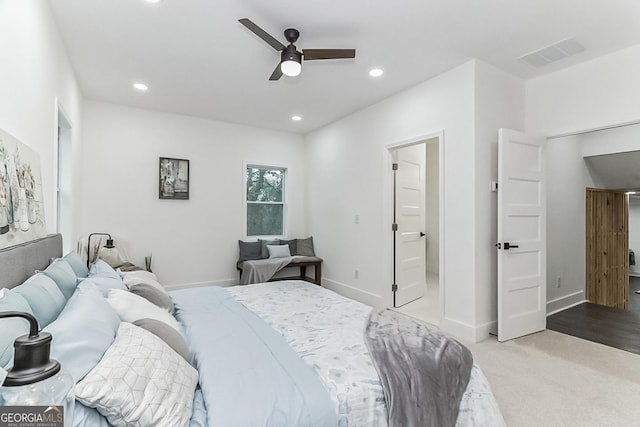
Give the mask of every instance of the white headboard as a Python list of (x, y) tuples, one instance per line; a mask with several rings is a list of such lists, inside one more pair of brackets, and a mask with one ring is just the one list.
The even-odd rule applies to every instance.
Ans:
[(31, 241), (18, 245), (2, 249), (0, 249), (0, 288), (12, 288), (21, 284), (37, 270), (44, 270), (50, 263), (52, 258), (57, 258), (62, 256), (62, 236), (59, 234), (53, 234), (43, 238)]

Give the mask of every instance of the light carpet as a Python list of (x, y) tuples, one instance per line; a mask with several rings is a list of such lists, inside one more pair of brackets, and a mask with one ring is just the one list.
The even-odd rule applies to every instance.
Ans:
[(508, 426), (513, 427), (530, 427), (563, 426), (590, 427), (619, 426), (640, 427), (640, 355), (635, 354), (548, 330), (500, 344), (494, 336), (480, 343), (466, 343), (487, 377)]

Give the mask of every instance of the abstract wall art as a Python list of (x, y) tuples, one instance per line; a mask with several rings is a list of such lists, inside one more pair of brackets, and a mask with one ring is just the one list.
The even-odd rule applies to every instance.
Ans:
[(46, 231), (39, 154), (0, 128), (0, 248), (12, 246), (28, 241), (34, 240), (46, 236)]

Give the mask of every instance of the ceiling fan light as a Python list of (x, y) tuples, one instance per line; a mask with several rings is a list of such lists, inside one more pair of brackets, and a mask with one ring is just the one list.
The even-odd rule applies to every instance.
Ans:
[(301, 72), (302, 54), (296, 50), (295, 46), (291, 44), (282, 52), (281, 57), (281, 62), (280, 67), (283, 74), (287, 76), (293, 77), (298, 76)]
[(281, 63), (281, 70), (284, 75), (292, 77), (298, 76), (301, 72), (301, 64), (298, 62), (294, 60), (286, 60)]

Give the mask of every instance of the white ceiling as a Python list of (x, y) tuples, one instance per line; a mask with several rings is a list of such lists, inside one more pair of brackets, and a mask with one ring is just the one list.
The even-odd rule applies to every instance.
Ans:
[[(155, 5), (142, 0), (49, 0), (85, 98), (287, 131), (306, 133), (448, 70), (475, 57), (522, 78), (531, 78), (636, 44), (640, 44), (640, 0), (630, 0), (242, 0), (162, 0)], [(283, 43), (283, 29), (292, 27), (301, 31), (297, 49), (324, 48), (357, 48), (357, 59), (305, 62), (301, 76), (270, 83), (268, 79), (279, 60), (279, 54), (236, 20), (248, 17)], [(587, 51), (536, 69), (516, 58), (570, 37), (584, 45)], [(149, 91), (142, 94), (130, 87), (135, 80), (149, 84)], [(368, 70), (375, 66), (383, 68), (385, 75), (377, 80), (368, 76)], [(304, 116), (302, 122), (291, 122), (293, 114)]]
[(640, 151), (625, 152), (596, 156), (584, 157), (586, 161), (591, 173), (595, 174), (605, 189), (627, 190), (640, 191)]

